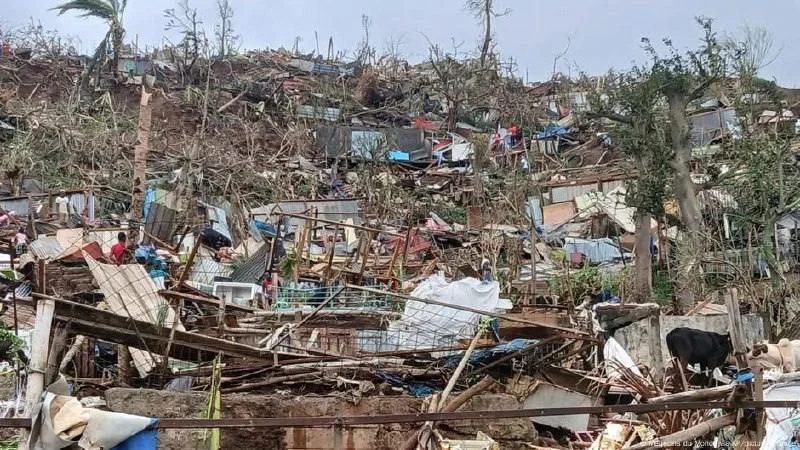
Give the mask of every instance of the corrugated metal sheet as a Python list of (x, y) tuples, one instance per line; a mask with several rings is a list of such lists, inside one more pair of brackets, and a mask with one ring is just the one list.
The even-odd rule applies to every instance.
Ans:
[[(414, 160), (430, 158), (430, 153), (426, 148), (424, 138), (424, 130), (418, 129), (389, 128), (340, 127), (328, 126), (321, 126), (316, 129), (316, 147), (329, 158), (334, 158), (344, 153), (350, 152), (354, 155), (370, 159), (373, 151), (397, 150), (409, 153), (413, 156)], [(426, 150), (420, 152), (416, 150)]]
[(227, 223), (227, 216), (225, 211), (218, 207), (201, 202), (197, 202), (207, 210), (207, 219), (213, 223), (212, 228), (227, 237), (227, 238), (232, 240), (232, 236)]
[[(594, 191), (594, 192), (598, 191), (598, 187), (597, 183), (592, 183), (588, 184), (579, 184), (567, 186), (551, 187), (551, 203), (558, 203), (571, 201), (580, 196)], [(603, 193), (607, 193), (625, 184), (625, 180), (614, 180), (616, 181), (601, 182), (601, 189)]]
[[(332, 221), (341, 222), (351, 219), (355, 225), (360, 225), (364, 222), (359, 211), (359, 204), (358, 200), (345, 200), (323, 201), (308, 201), (282, 202), (251, 209), (250, 213), (253, 218), (264, 221), (269, 220), (274, 223), (279, 213), (283, 213), (300, 214), (313, 208), (317, 208), (319, 218)], [(290, 227), (295, 227), (305, 222), (305, 219), (287, 218)]]
[(264, 273), (266, 268), (266, 264), (269, 252), (270, 246), (269, 244), (263, 244), (247, 261), (231, 273), (230, 277), (233, 282), (246, 283), (257, 283)]
[[(175, 230), (175, 222), (177, 215), (177, 211), (161, 204), (155, 202), (150, 205), (150, 209), (145, 224), (145, 232), (149, 235), (154, 237), (166, 243), (171, 244)], [(149, 237), (145, 235), (145, 242), (149, 242)]]
[(194, 287), (199, 288), (199, 285), (204, 285), (211, 286), (215, 280), (216, 277), (229, 277), (233, 271), (228, 265), (222, 264), (215, 261), (210, 257), (195, 257), (192, 267), (192, 271), (188, 279), (193, 283)]
[(54, 236), (42, 236), (35, 240), (29, 245), (29, 249), (34, 256), (38, 259), (53, 259), (60, 255), (65, 250)]
[[(158, 294), (156, 286), (142, 265), (130, 264), (121, 266), (102, 264), (85, 254), (86, 260), (111, 312), (118, 315), (170, 328), (178, 321), (175, 326), (180, 332), (185, 330), (167, 300)], [(155, 358), (148, 353), (138, 349), (130, 348), (131, 356), (142, 377), (146, 376), (156, 363)]]
[[(26, 197), (16, 197), (12, 198), (0, 199), (0, 208), (7, 211), (14, 211), (20, 216), (27, 216), (29, 213), (29, 199)], [(73, 192), (65, 194), (69, 200), (70, 210), (72, 214), (82, 215), (83, 211), (87, 204), (85, 194), (82, 192)], [(91, 222), (95, 220), (95, 197), (90, 191), (88, 203), (88, 218)], [(48, 204), (48, 197), (40, 196), (36, 196), (31, 198), (30, 202), (35, 212), (39, 205)], [(57, 195), (51, 196), (49, 205), (50, 211), (56, 211), (56, 205), (55, 200)]]
[[(0, 200), (0, 207), (5, 211), (14, 211), (20, 216), (27, 216), (28, 212), (28, 198), (17, 198), (15, 199), (6, 199)], [(35, 200), (34, 203), (35, 206)]]
[(162, 189), (157, 188), (155, 191), (155, 198), (154, 202), (161, 204), (169, 208), (179, 211), (186, 210), (186, 203), (185, 199), (179, 198), (176, 193)]
[(341, 110), (337, 108), (322, 107), (311, 105), (298, 105), (296, 109), (297, 115), (298, 117), (318, 120), (324, 120), (332, 122), (335, 122), (339, 120), (341, 114)]

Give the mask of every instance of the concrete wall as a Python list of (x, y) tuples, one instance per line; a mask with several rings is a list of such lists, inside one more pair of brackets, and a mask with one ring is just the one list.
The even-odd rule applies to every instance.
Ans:
[[(728, 332), (728, 315), (700, 315), (698, 316), (661, 316), (639, 321), (616, 331), (614, 337), (628, 352), (634, 361), (645, 365), (653, 369), (656, 376), (663, 376), (663, 369), (670, 359), (667, 347), (665, 343), (666, 335), (675, 328), (686, 327), (725, 334)], [(769, 338), (768, 325), (762, 315), (751, 314), (742, 316), (746, 344), (749, 346), (756, 342)]]
[[(362, 398), (354, 404), (352, 396), (340, 396), (231, 394), (222, 396), (222, 418), (236, 418), (412, 414), (420, 412), (423, 399), (405, 396), (376, 396)], [(206, 405), (208, 394), (113, 388), (105, 392), (108, 408), (114, 411), (160, 418), (201, 418)], [(244, 429), (221, 429), (221, 449), (333, 449), (334, 433), (332, 428)], [(523, 442), (533, 441), (536, 437), (535, 429), (528, 418), (487, 421), (465, 421), (448, 423), (457, 434), (445, 433), (455, 438), (474, 438), (479, 429), (503, 444), (501, 448), (524, 448)], [(342, 442), (344, 449), (393, 449), (404, 440), (407, 432), (419, 426), (411, 424), (351, 426), (344, 430)], [(202, 430), (159, 430), (159, 450), (185, 450), (206, 449), (201, 445)], [(465, 405), (462, 410), (496, 410), (521, 408), (519, 402), (510, 395), (486, 394), (477, 396)]]

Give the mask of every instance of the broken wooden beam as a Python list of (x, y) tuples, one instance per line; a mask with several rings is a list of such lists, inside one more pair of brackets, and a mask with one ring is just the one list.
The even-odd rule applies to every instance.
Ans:
[(647, 400), (647, 404), (653, 404), (688, 401), (694, 401), (715, 400), (723, 398), (732, 393), (736, 386), (734, 385), (727, 385), (710, 388), (694, 390), (659, 396), (651, 398)]

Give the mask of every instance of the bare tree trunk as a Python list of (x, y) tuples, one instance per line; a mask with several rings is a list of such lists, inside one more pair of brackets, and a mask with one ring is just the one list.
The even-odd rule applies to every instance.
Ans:
[(648, 214), (642, 213), (637, 217), (636, 228), (636, 241), (634, 250), (635, 260), (635, 279), (634, 298), (636, 302), (643, 303), (649, 301), (651, 296), (652, 276), (652, 259), (650, 254), (651, 242), (651, 226), (652, 216)]
[(671, 138), (674, 155), (672, 165), (675, 172), (674, 179), (674, 187), (676, 197), (686, 231), (687, 240), (683, 244), (684, 248), (690, 250), (680, 255), (683, 260), (679, 261), (678, 276), (676, 281), (678, 305), (681, 309), (689, 309), (695, 304), (696, 293), (693, 287), (694, 278), (700, 273), (694, 268), (700, 266), (697, 256), (702, 252), (703, 243), (700, 237), (702, 226), (702, 216), (694, 183), (691, 179), (690, 165), (691, 159), (691, 148), (689, 123), (686, 117), (687, 96), (679, 93), (675, 93), (668, 96)]
[(493, 6), (493, 0), (484, 0), (484, 9), (483, 13), (484, 17), (485, 33), (481, 52), (480, 61), (481, 67), (485, 67), (485, 61), (491, 46), (491, 22)]
[(115, 79), (117, 78), (118, 72), (118, 67), (120, 55), (122, 49), (123, 39), (123, 30), (120, 24), (115, 24), (111, 34), (113, 55), (112, 56), (112, 65), (111, 69)]
[(140, 228), (140, 222), (143, 214), (146, 176), (146, 166), (149, 148), (149, 135), (151, 127), (151, 108), (149, 101), (152, 94), (146, 92), (143, 84), (140, 104), (139, 119), (137, 133), (137, 143), (135, 147), (133, 180), (132, 185), (132, 200), (130, 212), (128, 235), (128, 246), (131, 248), (135, 247), (138, 243)]
[(699, 203), (697, 199), (695, 186), (690, 175), (691, 148), (689, 124), (685, 114), (687, 101), (685, 96), (675, 94), (668, 97), (669, 107), (669, 115), (672, 145), (674, 156), (672, 164), (675, 171), (675, 187), (676, 195), (683, 221), (689, 234), (694, 238), (700, 232), (702, 225), (702, 218)]

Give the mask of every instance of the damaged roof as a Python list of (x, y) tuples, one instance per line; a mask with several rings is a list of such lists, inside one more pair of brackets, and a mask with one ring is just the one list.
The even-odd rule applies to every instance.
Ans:
[(270, 246), (269, 244), (262, 244), (256, 252), (249, 257), (243, 264), (236, 268), (232, 274), (230, 275), (231, 281), (242, 283), (258, 283), (259, 280), (263, 275), (266, 269), (266, 265)]

